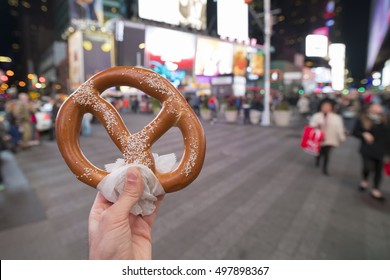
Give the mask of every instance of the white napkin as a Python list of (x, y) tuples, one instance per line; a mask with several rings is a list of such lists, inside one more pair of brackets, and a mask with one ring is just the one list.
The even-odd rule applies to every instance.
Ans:
[[(132, 208), (130, 212), (135, 215), (139, 215), (146, 216), (152, 214), (156, 208), (155, 204), (158, 196), (166, 193), (154, 173), (147, 167), (141, 164), (126, 164), (123, 159), (117, 159), (115, 163), (105, 165), (106, 170), (110, 173), (98, 184), (97, 188), (107, 200), (113, 203), (117, 201), (124, 188), (125, 182), (125, 176), (128, 169), (135, 166), (140, 172), (143, 179), (143, 184), (144, 190), (141, 198), (136, 205)], [(177, 158), (174, 153), (160, 156), (153, 153), (153, 158), (154, 156), (156, 170), (160, 173), (166, 173), (173, 170)]]

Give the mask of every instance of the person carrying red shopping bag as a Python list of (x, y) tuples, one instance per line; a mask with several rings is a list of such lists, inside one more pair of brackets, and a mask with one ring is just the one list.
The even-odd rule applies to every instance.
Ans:
[(339, 115), (333, 112), (334, 108), (334, 101), (330, 99), (326, 98), (320, 104), (320, 111), (313, 115), (310, 121), (310, 126), (314, 128), (320, 129), (324, 135), (324, 139), (321, 143), (320, 150), (315, 162), (316, 166), (320, 166), (320, 161), (323, 160), (322, 170), (325, 175), (329, 175), (328, 168), (330, 153), (332, 149), (339, 146), (346, 138), (342, 119)]
[(320, 153), (321, 144), (324, 139), (324, 134), (320, 129), (314, 128), (310, 126), (305, 126), (304, 129), (301, 141), (301, 148), (306, 152), (315, 156), (318, 156)]

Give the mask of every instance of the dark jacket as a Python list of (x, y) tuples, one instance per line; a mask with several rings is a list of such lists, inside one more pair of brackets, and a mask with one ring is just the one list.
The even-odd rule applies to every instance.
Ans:
[[(365, 129), (362, 123), (361, 118), (357, 122), (353, 131), (353, 135), (361, 140), (360, 152), (363, 156), (374, 159), (379, 160), (383, 160), (384, 155), (390, 155), (390, 135), (389, 126), (383, 123), (375, 124), (374, 123), (370, 129)], [(369, 144), (364, 140), (363, 135), (364, 132), (368, 132), (373, 135), (375, 141), (371, 144)]]

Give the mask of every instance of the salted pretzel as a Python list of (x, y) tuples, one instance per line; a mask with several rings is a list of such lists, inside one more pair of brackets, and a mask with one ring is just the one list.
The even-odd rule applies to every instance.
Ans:
[[(185, 99), (171, 83), (158, 74), (144, 68), (120, 66), (108, 69), (98, 73), (84, 83), (63, 103), (58, 114), (56, 122), (56, 136), (59, 149), (67, 164), (78, 179), (92, 187), (96, 188), (99, 182), (109, 173), (93, 165), (85, 156), (80, 148), (79, 137), (83, 115), (88, 112), (93, 114), (104, 126), (111, 139), (122, 153), (126, 163), (134, 163), (146, 165), (153, 171), (167, 193), (180, 190), (193, 182), (200, 172), (204, 161), (206, 144), (203, 129), (197, 117)], [(162, 105), (160, 113), (146, 126), (140, 131), (134, 134), (129, 132), (120, 116), (114, 107), (100, 96), (104, 90), (114, 86), (130, 86), (138, 89), (160, 101)], [(153, 156), (150, 149), (157, 140), (173, 126), (178, 127), (182, 133), (184, 144), (184, 151), (178, 166), (169, 173), (160, 173), (156, 170)]]

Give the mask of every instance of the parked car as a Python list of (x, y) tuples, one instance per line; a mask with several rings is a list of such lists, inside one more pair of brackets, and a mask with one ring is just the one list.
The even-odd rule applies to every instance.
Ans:
[(35, 114), (36, 120), (37, 121), (36, 125), (36, 129), (41, 132), (47, 131), (51, 129), (52, 125), (51, 112), (52, 114), (53, 104), (47, 103), (45, 103), (45, 104), (41, 106)]

